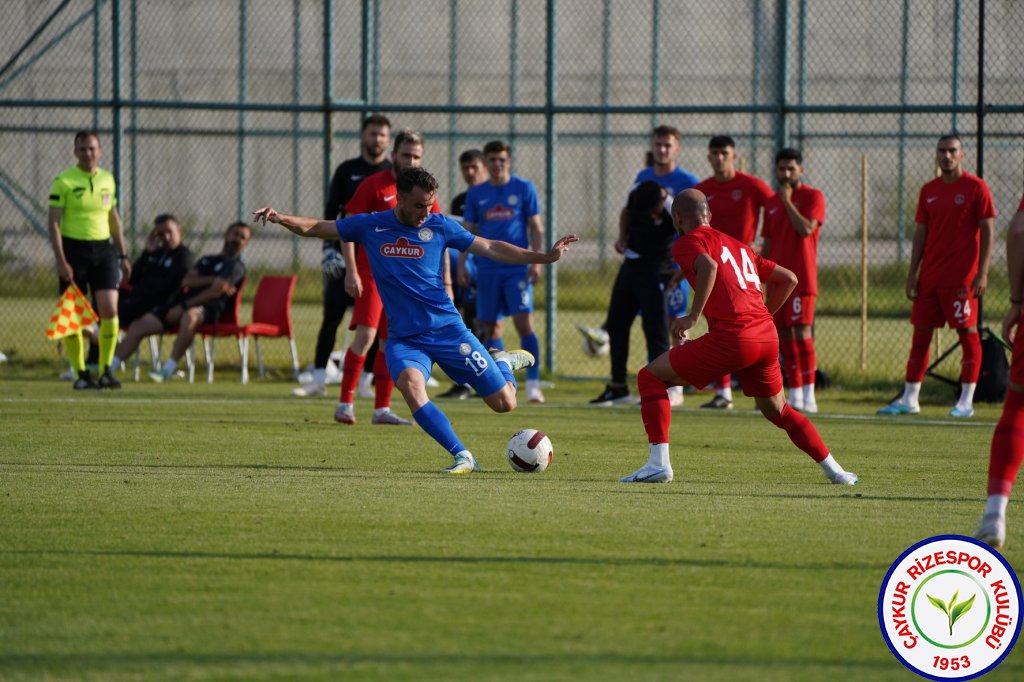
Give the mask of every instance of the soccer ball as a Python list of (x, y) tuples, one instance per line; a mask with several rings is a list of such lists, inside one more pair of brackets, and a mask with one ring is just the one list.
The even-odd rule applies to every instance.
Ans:
[(552, 445), (549, 439), (543, 432), (533, 429), (525, 429), (516, 433), (509, 439), (506, 450), (509, 463), (514, 471), (528, 473), (538, 473), (544, 471), (550, 463), (553, 452)]
[(599, 357), (607, 355), (610, 350), (610, 343), (606, 340), (600, 341), (585, 335), (582, 339), (581, 346), (585, 355), (593, 357)]

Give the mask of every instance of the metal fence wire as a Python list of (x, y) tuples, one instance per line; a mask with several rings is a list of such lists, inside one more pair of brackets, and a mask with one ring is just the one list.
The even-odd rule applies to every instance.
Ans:
[[(985, 177), (1000, 215), (984, 319), (993, 323), (1006, 309), (1004, 230), (1020, 199), (1024, 175), (1023, 2), (1005, 1), (731, 0), (709, 3), (639, 0), (418, 0), (285, 0), (8, 0), (0, 31), (0, 299), (2, 368), (29, 367), (56, 373), (64, 364), (43, 332), (56, 298), (56, 274), (46, 226), (48, 189), (55, 175), (74, 163), (72, 135), (83, 127), (99, 130), (105, 153), (100, 165), (114, 172), (130, 250), (137, 255), (156, 214), (174, 212), (183, 224), (186, 242), (197, 255), (218, 251), (224, 227), (264, 204), (307, 215), (320, 215), (333, 167), (358, 153), (359, 122), (368, 113), (384, 113), (396, 127), (421, 130), (426, 138), (424, 165), (441, 180), (441, 204), (462, 190), (458, 153), (497, 138), (512, 143), (513, 172), (536, 183), (549, 235), (578, 232), (584, 240), (539, 288), (537, 318), (548, 375), (605, 378), (609, 359), (583, 354), (575, 327), (602, 323), (620, 256), (613, 250), (619, 210), (644, 159), (652, 127), (668, 123), (684, 132), (679, 165), (702, 178), (711, 175), (706, 148), (712, 134), (735, 137), (742, 169), (774, 185), (773, 157), (782, 145), (802, 149), (807, 183), (824, 191), (828, 205), (819, 245), (820, 292), (816, 330), (819, 365), (840, 381), (901, 380), (911, 332), (903, 289), (919, 186), (934, 176), (938, 135), (955, 130), (964, 138), (967, 170)], [(294, 315), (303, 363), (311, 361), (320, 315), (320, 244), (260, 228), (245, 256), (251, 273), (299, 272)], [(639, 323), (634, 325), (630, 372), (645, 362)], [(287, 350), (267, 362), (287, 367)]]

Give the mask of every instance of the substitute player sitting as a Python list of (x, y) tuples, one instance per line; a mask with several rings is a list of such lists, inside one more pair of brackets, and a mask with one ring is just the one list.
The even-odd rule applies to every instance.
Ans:
[(366, 252), (389, 322), (389, 339), (386, 347), (387, 367), (419, 426), (455, 458), (445, 473), (465, 474), (480, 470), (475, 458), (457, 437), (447, 416), (426, 396), (426, 380), (435, 361), (454, 382), (470, 384), (495, 412), (508, 412), (516, 408), (516, 384), (513, 371), (530, 366), (535, 360), (526, 350), (488, 352), (463, 322), (444, 286), (443, 273), (447, 246), (506, 263), (541, 264), (556, 262), (578, 237), (572, 234), (557, 241), (548, 252), (531, 251), (505, 242), (474, 236), (449, 217), (430, 213), (438, 187), (436, 179), (421, 167), (401, 171), (396, 178), (397, 206), (392, 210), (352, 216), (335, 221), (319, 221), (314, 218), (285, 215), (268, 206), (253, 212), (257, 221), (277, 223), (299, 236), (359, 242)]
[[(671, 322), (671, 333), (684, 341), (649, 364), (638, 373), (642, 420), (649, 439), (649, 463), (620, 481), (635, 483), (667, 483), (673, 479), (668, 437), (671, 418), (668, 387), (687, 384), (704, 387), (728, 372), (739, 376), (744, 394), (752, 397), (766, 419), (785, 431), (793, 443), (820, 464), (829, 482), (852, 486), (859, 481), (855, 474), (844, 471), (829, 452), (811, 421), (786, 404), (778, 358), (778, 337), (771, 317), (798, 284), (794, 273), (752, 252), (748, 246), (711, 227), (711, 215), (704, 194), (691, 188), (676, 195), (672, 212), (674, 227), (683, 236), (672, 245), (673, 257), (691, 283), (693, 293), (690, 313)], [(696, 340), (688, 341), (685, 333), (696, 325), (702, 313), (706, 315), (709, 331)], [(762, 281), (773, 284), (766, 304), (762, 296)]]

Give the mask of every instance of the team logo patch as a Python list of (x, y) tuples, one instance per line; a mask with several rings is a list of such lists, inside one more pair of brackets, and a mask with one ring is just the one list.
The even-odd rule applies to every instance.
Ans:
[(430, 228), (424, 227), (418, 231), (418, 236), (421, 241), (428, 241), (432, 240), (433, 236), (432, 230)]
[(515, 206), (518, 202), (518, 197), (514, 195), (510, 195), (507, 199), (508, 204), (511, 206)]
[(102, 205), (106, 208), (110, 208), (112, 198), (110, 192), (103, 192), (101, 196), (102, 201)]
[(529, 284), (530, 283), (526, 280), (520, 280), (518, 283), (518, 287), (520, 290), (524, 290), (528, 288)]
[(931, 680), (964, 680), (980, 676), (995, 667), (1010, 653), (1020, 633), (1021, 586), (1009, 563), (998, 553), (979, 541), (960, 535), (943, 535), (924, 540), (910, 547), (892, 564), (881, 586), (878, 601), (878, 619), (884, 639), (895, 656), (910, 670)]
[(386, 257), (419, 259), (424, 256), (424, 248), (418, 245), (411, 245), (406, 237), (400, 237), (394, 244), (386, 243), (381, 245), (379, 250), (381, 254)]
[(742, 190), (736, 189), (731, 192), (731, 197), (734, 201), (738, 201), (742, 199), (743, 195)]
[(954, 198), (954, 203), (959, 206), (965, 204), (966, 198), (963, 194), (957, 194)]
[(472, 349), (470, 343), (460, 343), (458, 349), (460, 355), (467, 356), (471, 353)]

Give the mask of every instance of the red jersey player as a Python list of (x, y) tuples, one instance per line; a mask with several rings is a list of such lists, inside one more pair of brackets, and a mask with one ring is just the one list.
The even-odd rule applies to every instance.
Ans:
[(964, 171), (962, 142), (957, 135), (945, 135), (939, 139), (936, 155), (940, 176), (924, 185), (920, 192), (905, 295), (912, 301), (911, 323), (914, 327), (911, 349), (906, 369), (904, 393), (900, 398), (879, 410), (878, 414), (916, 414), (920, 412), (919, 399), (920, 388), (929, 363), (929, 351), (934, 330), (947, 323), (958, 332), (962, 352), (960, 397), (948, 415), (955, 417), (973, 417), (973, 395), (980, 372), (981, 348), (978, 332), (978, 301), (985, 291), (994, 235), (994, 219), (996, 214), (988, 187), (983, 180)]
[(783, 148), (775, 156), (775, 173), (781, 189), (766, 203), (762, 253), (795, 273), (798, 279), (797, 287), (774, 316), (780, 340), (780, 347), (789, 388), (789, 404), (797, 409), (809, 413), (817, 412), (815, 393), (816, 354), (812, 332), (817, 291), (817, 245), (826, 210), (823, 192), (801, 182), (803, 170), (801, 153), (797, 149)]
[[(829, 452), (812, 423), (785, 402), (778, 358), (778, 340), (771, 314), (780, 307), (796, 285), (795, 274), (756, 254), (746, 245), (710, 227), (711, 215), (703, 193), (692, 188), (675, 195), (672, 211), (674, 227), (681, 236), (672, 247), (673, 257), (691, 284), (693, 292), (690, 313), (671, 322), (671, 333), (685, 342), (660, 356), (638, 372), (641, 414), (649, 442), (649, 462), (620, 481), (634, 483), (667, 483), (673, 479), (668, 440), (671, 413), (667, 391), (669, 386), (684, 385), (704, 386), (727, 372), (739, 376), (745, 395), (752, 396), (764, 417), (786, 432), (793, 443), (820, 464), (827, 478), (835, 484), (854, 485), (859, 481), (855, 474), (844, 471)], [(709, 331), (694, 341), (685, 341), (687, 331), (694, 327), (703, 313), (707, 318)], [(762, 296), (762, 282), (773, 284), (766, 303)]]
[[(737, 170), (736, 165), (735, 141), (729, 136), (715, 136), (710, 139), (708, 159), (714, 174), (696, 186), (706, 197), (710, 208), (715, 214), (715, 228), (758, 251), (754, 244), (758, 225), (763, 207), (773, 193), (769, 186), (760, 179)], [(715, 398), (700, 407), (714, 409), (729, 409), (733, 407), (732, 400), (731, 377), (727, 375), (718, 380)]]
[[(344, 357), (339, 400), (335, 413), (335, 422), (354, 425), (355, 421), (353, 401), (356, 387), (366, 359), (366, 355), (379, 329), (381, 340), (381, 351), (377, 355), (374, 368), (375, 384), (375, 407), (372, 424), (411, 425), (411, 421), (400, 418), (390, 411), (390, 400), (394, 385), (387, 368), (383, 348), (387, 335), (387, 322), (380, 297), (365, 252), (360, 248), (357, 253), (353, 242), (342, 242), (342, 253), (346, 262), (345, 290), (355, 301), (350, 324), (355, 330), (354, 338)], [(413, 131), (403, 129), (395, 138), (391, 160), (392, 167), (371, 175), (362, 182), (344, 208), (346, 215), (362, 214), (393, 209), (397, 204), (396, 173), (409, 168), (420, 167), (424, 148), (423, 136)], [(431, 212), (440, 213), (440, 207), (435, 199)]]
[(976, 538), (998, 549), (1004, 545), (1006, 534), (1005, 516), (1008, 500), (1024, 457), (1024, 336), (1021, 332), (1021, 318), (1024, 311), (1024, 199), (1023, 197), (1007, 233), (1007, 259), (1010, 288), (1010, 307), (1003, 319), (1002, 334), (1013, 346), (1008, 389), (1001, 417), (995, 429), (991, 444), (988, 477), (986, 510), (975, 534)]

